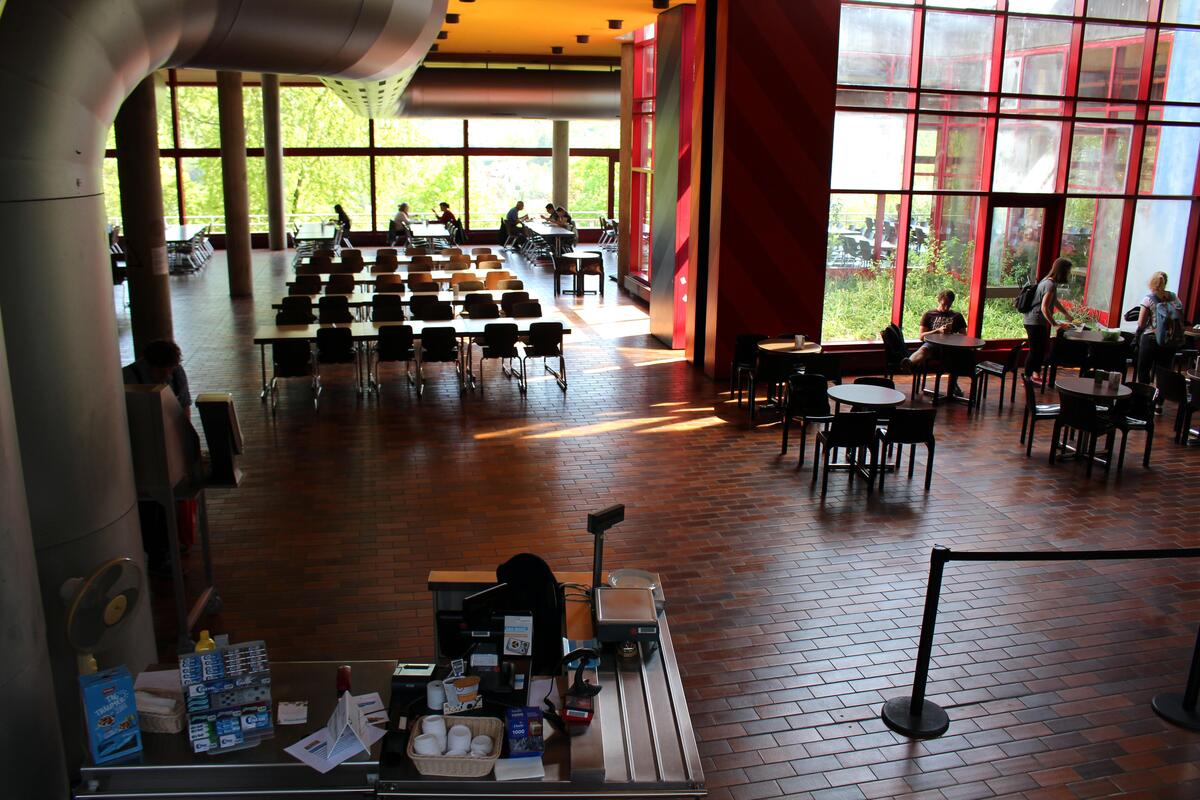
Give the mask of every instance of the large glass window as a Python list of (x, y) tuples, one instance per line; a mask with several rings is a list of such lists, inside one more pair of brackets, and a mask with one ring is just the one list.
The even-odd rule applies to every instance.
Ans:
[(324, 87), (286, 86), (280, 89), (281, 136), (284, 148), (317, 147), (365, 147), (369, 144), (368, 120), (354, 113), (331, 91)]
[(396, 215), (398, 204), (407, 202), (410, 207), (409, 213), (418, 216), (440, 215), (439, 202), (447, 202), (457, 217), (462, 218), (464, 210), (463, 185), (463, 159), (459, 156), (380, 156), (375, 159), (376, 181), (376, 229), (386, 231), (390, 220)]
[(463, 121), (456, 119), (426, 119), (382, 118), (374, 120), (374, 137), (376, 147), (386, 148), (397, 147), (463, 147)]
[(899, 189), (902, 183), (905, 148), (905, 116), (898, 114), (886, 113), (838, 112), (835, 118), (833, 160), (831, 185), (840, 189)]
[(829, 232), (826, 265), (826, 285), (823, 320), (822, 341), (861, 341), (875, 338), (891, 314), (894, 283), (895, 255), (899, 240), (896, 227), (899, 197), (894, 195), (842, 194), (831, 196)]
[(975, 197), (959, 195), (913, 195), (912, 202), (904, 287), (905, 291), (901, 325), (906, 338), (916, 338), (920, 319), (925, 312), (936, 307), (938, 293), (949, 288), (957, 294), (956, 307), (964, 316), (968, 315), (978, 201)]
[(901, 87), (911, 85), (910, 68), (914, 12), (910, 10), (847, 5), (842, 7), (839, 44), (838, 82), (844, 84), (861, 84), (878, 86)]
[(500, 227), (500, 220), (518, 200), (524, 200), (529, 214), (536, 214), (550, 199), (552, 188), (551, 161), (550, 156), (470, 156), (469, 161), (469, 192), (471, 200), (471, 211), (474, 227), (485, 230)]
[(608, 217), (608, 206), (609, 159), (605, 157), (574, 157), (570, 157), (568, 197), (569, 210), (578, 227), (598, 227), (600, 217)]
[(364, 157), (346, 156), (289, 156), (284, 158), (284, 195), (285, 211), (289, 218), (298, 222), (329, 219), (336, 216), (332, 206), (340, 203), (350, 218), (354, 229), (370, 229), (371, 220), (370, 177), (370, 160)]
[(516, 119), (481, 119), (469, 121), (470, 146), (474, 148), (528, 147), (549, 148), (552, 144), (552, 122), (548, 120)]

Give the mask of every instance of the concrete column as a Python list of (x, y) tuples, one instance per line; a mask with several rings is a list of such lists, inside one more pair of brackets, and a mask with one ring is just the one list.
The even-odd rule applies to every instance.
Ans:
[(3, 645), (0, 649), (0, 707), (4, 708), (5, 723), (0, 728), (0, 785), (7, 787), (6, 795), (34, 800), (56, 800), (68, 796), (68, 784), (56, 706), (35, 555), (26, 500), (3, 334), (0, 328), (0, 562), (5, 566), (0, 582), (0, 607), (5, 615)]
[(283, 158), (280, 125), (279, 75), (263, 73), (261, 79), (264, 132), (264, 146), (269, 249), (274, 251), (283, 250), (286, 246), (286, 223), (283, 196)]
[(552, 202), (557, 206), (568, 208), (569, 178), (569, 122), (565, 120), (554, 120), (553, 124), (552, 143)]
[(127, 258), (131, 324), (136, 354), (140, 354), (145, 344), (156, 339), (174, 339), (165, 242), (162, 189), (157, 132), (155, 80), (153, 75), (143, 80), (121, 106), (115, 121), (118, 170)]
[(241, 72), (218, 71), (217, 76), (223, 187), (227, 254), (230, 296), (249, 296), (253, 295), (247, 181), (247, 171), (242, 79)]

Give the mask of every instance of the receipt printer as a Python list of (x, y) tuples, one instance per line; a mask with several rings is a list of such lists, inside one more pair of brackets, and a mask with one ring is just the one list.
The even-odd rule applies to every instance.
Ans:
[(642, 642), (658, 642), (659, 631), (653, 590), (646, 588), (619, 588), (607, 586), (599, 586), (594, 589), (594, 626), (596, 639), (603, 643)]

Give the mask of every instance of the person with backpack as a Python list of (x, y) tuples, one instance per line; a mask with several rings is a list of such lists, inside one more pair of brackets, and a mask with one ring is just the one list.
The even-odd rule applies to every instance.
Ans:
[[(1015, 301), (1017, 309), (1024, 314), (1023, 322), (1028, 336), (1029, 350), (1023, 374), (1028, 378), (1036, 374), (1042, 367), (1049, 344), (1051, 327), (1062, 329), (1073, 323), (1074, 319), (1058, 298), (1058, 287), (1067, 283), (1072, 266), (1070, 260), (1060, 257), (1054, 261), (1048, 274), (1030, 292), (1031, 286), (1023, 287)], [(1057, 321), (1054, 316), (1056, 309), (1066, 317), (1066, 321)]]
[(1184, 342), (1184, 330), (1182, 314), (1182, 304), (1177, 295), (1166, 289), (1168, 278), (1165, 272), (1157, 271), (1151, 276), (1148, 286), (1150, 290), (1143, 299), (1140, 305), (1137, 327), (1138, 356), (1137, 361), (1138, 382), (1149, 383), (1157, 366), (1170, 366), (1176, 353)]

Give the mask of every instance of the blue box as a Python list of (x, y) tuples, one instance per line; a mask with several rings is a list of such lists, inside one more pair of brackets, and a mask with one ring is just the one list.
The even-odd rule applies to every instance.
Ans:
[(125, 758), (142, 750), (139, 722), (135, 701), (132, 677), (126, 667), (119, 666), (79, 678), (91, 756), (94, 764), (101, 764)]
[(541, 709), (534, 707), (515, 707), (506, 709), (507, 758), (540, 757), (544, 751), (543, 723)]

